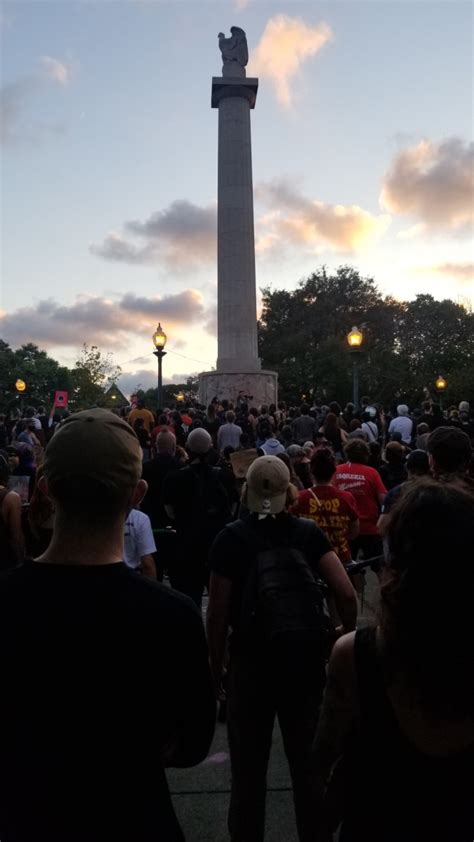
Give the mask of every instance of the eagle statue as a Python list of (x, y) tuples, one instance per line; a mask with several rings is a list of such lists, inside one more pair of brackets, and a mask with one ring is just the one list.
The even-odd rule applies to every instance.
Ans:
[(223, 64), (223, 75), (245, 76), (245, 67), (248, 62), (248, 49), (245, 31), (238, 27), (234, 26), (230, 30), (232, 34), (230, 38), (226, 38), (222, 32), (218, 34), (219, 46), (222, 54)]

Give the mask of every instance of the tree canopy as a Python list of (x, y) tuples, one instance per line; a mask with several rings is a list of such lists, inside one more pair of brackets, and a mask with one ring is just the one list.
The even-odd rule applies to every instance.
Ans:
[(4, 341), (0, 340), (0, 403), (3, 409), (10, 408), (22, 400), (15, 387), (16, 380), (21, 379), (26, 383), (26, 390), (23, 400), (35, 406), (46, 403), (51, 403), (55, 390), (65, 390), (70, 392), (72, 387), (71, 373), (68, 368), (61, 366), (43, 350), (40, 350), (33, 342), (23, 345), (15, 351)]
[[(112, 405), (105, 394), (106, 389), (116, 382), (121, 372), (120, 368), (114, 365), (110, 354), (104, 354), (95, 346), (84, 345), (72, 370), (63, 366), (31, 342), (14, 351), (5, 341), (0, 340), (0, 406), (4, 411), (20, 405), (31, 405), (37, 407), (43, 403), (49, 411), (56, 390), (63, 390), (69, 392), (69, 404), (71, 409), (82, 409), (93, 405), (104, 406)], [(19, 378), (26, 383), (26, 391), (21, 396), (14, 385)]]
[(452, 300), (437, 301), (431, 295), (423, 294), (408, 302), (382, 295), (372, 278), (362, 276), (351, 266), (342, 266), (330, 275), (323, 266), (301, 282), (294, 291), (263, 289), (263, 307), (259, 328), (259, 346), (263, 367), (279, 371), (280, 398), (299, 402), (303, 395), (319, 396), (322, 400), (350, 401), (352, 392), (352, 360), (346, 337), (354, 324), (364, 332), (364, 342), (358, 359), (361, 393), (383, 404), (404, 400), (412, 404), (423, 399), (426, 389), (435, 397), (435, 380), (441, 373), (447, 380), (446, 400), (474, 399), (474, 314)]

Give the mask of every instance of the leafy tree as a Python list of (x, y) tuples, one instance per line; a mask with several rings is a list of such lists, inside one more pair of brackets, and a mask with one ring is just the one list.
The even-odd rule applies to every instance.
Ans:
[(103, 354), (97, 346), (84, 344), (81, 352), (71, 372), (72, 384), (72, 390), (71, 405), (73, 409), (88, 408), (92, 406), (104, 406), (109, 405), (104, 391), (117, 381), (121, 373), (121, 368), (113, 363), (112, 353)]
[(304, 394), (318, 396), (325, 402), (336, 399), (343, 403), (352, 397), (352, 359), (345, 337), (355, 324), (364, 332), (364, 346), (358, 358), (361, 392), (386, 405), (403, 400), (413, 404), (423, 399), (425, 387), (434, 391), (434, 381), (439, 373), (448, 379), (447, 401), (474, 398), (474, 316), (461, 305), (449, 300), (438, 302), (429, 295), (421, 295), (411, 302), (400, 302), (381, 294), (372, 278), (364, 278), (351, 266), (342, 266), (332, 275), (323, 267), (301, 282), (294, 291), (263, 289), (263, 312), (259, 325), (259, 348), (264, 367), (278, 370), (281, 398), (298, 403)]
[[(13, 351), (8, 344), (0, 340), (0, 399), (3, 410), (8, 409), (15, 405), (32, 405), (36, 407), (41, 404), (45, 404), (48, 409), (52, 404), (55, 389), (70, 391), (72, 386), (71, 375), (68, 369), (60, 365), (44, 351), (32, 343), (28, 343)], [(26, 391), (20, 396), (14, 386), (18, 378), (26, 382)]]

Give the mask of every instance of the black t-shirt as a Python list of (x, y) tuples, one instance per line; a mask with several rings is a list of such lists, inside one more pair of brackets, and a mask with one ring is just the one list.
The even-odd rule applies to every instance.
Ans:
[(201, 617), (190, 600), (118, 564), (91, 567), (33, 563), (0, 576), (0, 673), (2, 681), (0, 720), (3, 724), (0, 745), (0, 837), (3, 842), (126, 842), (179, 842), (183, 837), (173, 810), (164, 771), (164, 765), (191, 766), (203, 760), (211, 743), (215, 718), (215, 706), (207, 659), (207, 649)]
[(383, 464), (379, 467), (378, 471), (385, 486), (389, 490), (399, 485), (407, 480), (407, 473), (405, 467), (402, 465), (397, 466), (388, 464)]
[(254, 563), (260, 542), (268, 546), (280, 546), (288, 542), (293, 547), (302, 551), (315, 576), (319, 576), (318, 565), (320, 558), (332, 549), (326, 535), (313, 523), (305, 529), (303, 540), (298, 529), (298, 518), (282, 512), (274, 518), (259, 520), (257, 514), (243, 518), (257, 536), (254, 556), (249, 550), (249, 542), (237, 541), (234, 533), (228, 529), (223, 529), (217, 536), (210, 550), (209, 565), (211, 572), (232, 580), (230, 623), (233, 633), (231, 642), (235, 650), (238, 634), (243, 592), (253, 563)]
[(232, 504), (238, 500), (236, 489), (235, 479), (230, 471), (212, 467), (206, 463), (195, 463), (167, 476), (164, 489), (164, 504), (173, 507), (175, 515), (175, 524), (180, 542), (188, 547), (192, 554), (207, 552), (216, 535), (230, 518)]
[(165, 479), (167, 475), (178, 470), (181, 466), (177, 458), (167, 453), (157, 454), (155, 458), (143, 464), (143, 469), (142, 476), (148, 484), (148, 490), (141, 504), (141, 510), (149, 516), (153, 529), (162, 528), (172, 524), (165, 511), (163, 494)]

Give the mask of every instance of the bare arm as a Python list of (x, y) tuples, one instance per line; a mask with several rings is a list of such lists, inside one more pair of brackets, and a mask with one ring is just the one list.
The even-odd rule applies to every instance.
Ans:
[(386, 533), (390, 516), (389, 512), (388, 514), (380, 514), (377, 524), (377, 529), (380, 535), (384, 537)]
[(360, 527), (360, 522), (358, 518), (350, 523), (348, 531), (348, 536), (349, 540), (353, 540), (354, 539), (359, 535)]
[(148, 554), (141, 557), (141, 567), (143, 574), (150, 578), (157, 579), (156, 568), (152, 554)]
[(224, 669), (224, 661), (230, 616), (230, 609), (232, 585), (232, 580), (212, 572), (210, 579), (209, 594), (209, 601), (207, 613), (207, 631), (211, 671), (216, 691), (218, 694)]
[(353, 726), (358, 711), (353, 649), (355, 633), (351, 633), (340, 638), (333, 648), (329, 664), (327, 681), (317, 730), (313, 746), (313, 768), (316, 780), (320, 783), (321, 789), (325, 787), (335, 763), (343, 753), (345, 741)]
[(334, 551), (329, 551), (323, 555), (319, 561), (318, 568), (320, 574), (328, 586), (334, 599), (338, 613), (340, 617), (345, 631), (351, 631), (355, 628), (357, 617), (357, 598), (353, 587), (348, 575), (345, 570), (343, 565)]
[(3, 508), (5, 520), (10, 538), (11, 545), (15, 553), (18, 565), (22, 563), (24, 559), (24, 540), (21, 522), (21, 500), (19, 496), (16, 492), (9, 492), (4, 501)]

